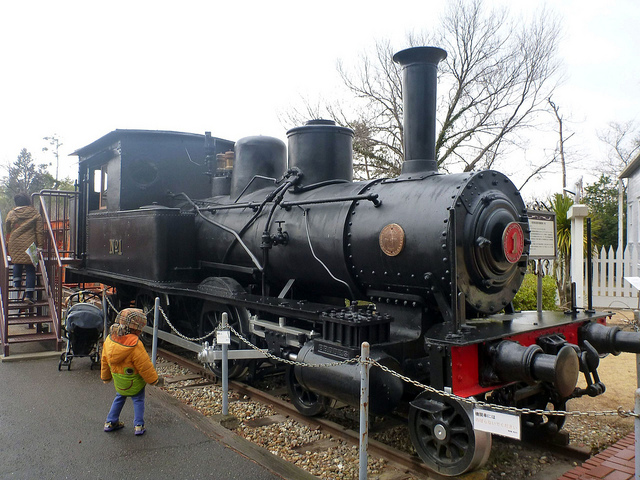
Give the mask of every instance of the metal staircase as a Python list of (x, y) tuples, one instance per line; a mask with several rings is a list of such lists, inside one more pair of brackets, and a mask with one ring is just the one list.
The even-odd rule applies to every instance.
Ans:
[(79, 262), (75, 254), (76, 234), (76, 210), (77, 192), (44, 190), (32, 196), (34, 207), (39, 209), (43, 220), (45, 232), (45, 246), (39, 254), (39, 260), (36, 272), (36, 289), (34, 297), (35, 304), (27, 304), (22, 299), (23, 291), (19, 292), (12, 285), (12, 266), (9, 261), (3, 228), (4, 220), (0, 217), (0, 248), (1, 252), (0, 267), (0, 338), (2, 345), (2, 352), (5, 357), (9, 356), (10, 345), (28, 342), (44, 342), (57, 351), (61, 350), (63, 342), (61, 334), (61, 316), (64, 270), (66, 265)]

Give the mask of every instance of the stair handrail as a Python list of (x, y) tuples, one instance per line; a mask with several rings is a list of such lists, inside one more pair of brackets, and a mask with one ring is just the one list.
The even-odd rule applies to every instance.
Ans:
[(45, 268), (41, 268), (43, 278), (43, 282), (47, 291), (49, 309), (52, 314), (52, 319), (57, 338), (58, 344), (61, 342), (62, 290), (63, 263), (60, 254), (51, 222), (50, 216), (43, 196), (49, 194), (54, 194), (59, 197), (69, 196), (73, 196), (77, 197), (78, 192), (45, 189), (31, 196), (38, 196), (40, 205), (40, 209), (46, 225), (48, 236), (47, 262), (44, 261), (44, 256), (40, 254)]
[[(76, 190), (72, 191), (68, 190), (43, 189), (32, 195), (40, 198), (41, 211), (45, 213), (48, 233), (51, 240), (55, 247), (56, 258), (59, 264), (61, 264), (63, 259), (62, 258), (55, 239), (55, 234), (53, 231), (53, 226), (44, 200), (45, 196), (51, 197), (54, 196), (60, 198), (75, 199), (76, 203), (80, 193)], [(72, 239), (77, 238), (77, 221), (75, 221), (70, 225), (75, 225)], [(75, 259), (76, 253), (74, 249), (73, 254)], [(71, 220), (70, 216), (68, 220)], [(75, 213), (77, 214), (77, 209)]]
[(9, 277), (9, 263), (4, 231), (4, 223), (1, 212), (0, 214), (0, 242), (2, 253), (2, 267), (0, 270), (0, 299), (1, 305), (0, 332), (1, 336), (3, 353), (5, 352), (8, 344), (8, 299)]
[[(61, 339), (61, 324), (55, 302), (54, 301), (54, 293), (52, 285), (49, 281), (48, 277), (48, 273), (46, 268), (41, 268), (42, 277), (43, 283), (47, 292), (47, 299), (50, 313), (56, 336), (58, 343)], [(44, 257), (42, 251), (39, 251), (38, 254), (39, 261), (41, 266), (45, 265)]]
[(50, 242), (52, 249), (55, 254), (56, 259), (58, 268), (62, 268), (62, 263), (58, 248), (55, 239), (55, 237), (49, 216), (42, 195), (39, 194), (43, 192), (41, 192), (37, 194), (39, 199), (42, 214), (44, 215)]

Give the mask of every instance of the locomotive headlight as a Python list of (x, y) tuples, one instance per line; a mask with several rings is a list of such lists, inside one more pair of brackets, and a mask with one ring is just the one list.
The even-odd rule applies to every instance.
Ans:
[(524, 233), (522, 227), (517, 222), (511, 222), (505, 227), (502, 237), (502, 244), (504, 256), (507, 261), (512, 264), (518, 262), (522, 256), (524, 249)]

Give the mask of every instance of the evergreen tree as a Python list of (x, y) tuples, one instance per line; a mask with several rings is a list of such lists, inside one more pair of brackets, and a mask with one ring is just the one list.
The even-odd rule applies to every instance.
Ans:
[[(592, 233), (593, 243), (599, 247), (605, 246), (606, 247), (611, 246), (615, 249), (618, 243), (618, 188), (616, 183), (607, 175), (601, 174), (600, 178), (593, 184), (585, 187), (585, 193), (583, 201), (589, 206), (589, 212), (592, 219)], [(623, 210), (626, 211), (626, 204)]]
[(16, 194), (21, 192), (30, 195), (43, 189), (51, 188), (55, 185), (55, 180), (47, 171), (47, 165), (43, 164), (37, 165), (35, 160), (30, 152), (23, 148), (20, 152), (15, 162), (11, 164), (7, 167), (7, 176), (0, 181), (0, 209), (2, 213), (2, 217), (5, 218), (8, 212), (14, 205), (13, 198)]

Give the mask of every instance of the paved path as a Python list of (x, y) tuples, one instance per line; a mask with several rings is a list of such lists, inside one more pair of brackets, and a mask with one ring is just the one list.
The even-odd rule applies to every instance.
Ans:
[(566, 473), (557, 480), (597, 480), (601, 479), (610, 480), (629, 480), (634, 478), (635, 466), (635, 451), (634, 434), (632, 433), (625, 437), (615, 444), (603, 452), (591, 458), (578, 467)]
[[(260, 480), (309, 478), (308, 474), (272, 456), (264, 450), (240, 439), (213, 421), (182, 407), (177, 400), (155, 387), (147, 387), (146, 435), (135, 437), (133, 433), (133, 409), (130, 401), (125, 405), (121, 419), (127, 425), (121, 430), (109, 433), (103, 432), (103, 424), (115, 392), (112, 384), (102, 384), (98, 370), (90, 370), (90, 359), (84, 358), (74, 359), (71, 371), (57, 371), (58, 359), (49, 357), (36, 360), (0, 363), (0, 479), (44, 480), (49, 479), (99, 479), (112, 480), (120, 478), (141, 479), (245, 479)], [(259, 465), (251, 459), (255, 459), (268, 467)], [(224, 445), (227, 438), (232, 449)]]

